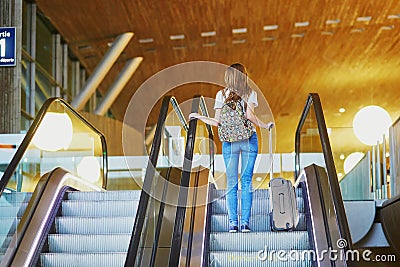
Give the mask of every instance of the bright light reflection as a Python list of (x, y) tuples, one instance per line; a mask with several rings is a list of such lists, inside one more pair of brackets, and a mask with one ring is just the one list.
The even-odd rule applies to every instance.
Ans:
[(364, 156), (364, 153), (360, 152), (354, 152), (347, 156), (344, 162), (344, 171), (346, 174), (351, 171)]
[(353, 130), (357, 138), (363, 143), (369, 145), (377, 145), (378, 139), (381, 144), (383, 141), (383, 135), (388, 136), (388, 130), (392, 123), (391, 117), (386, 110), (378, 106), (368, 106), (361, 109), (355, 116), (353, 122)]
[(84, 157), (80, 162), (77, 167), (77, 174), (82, 178), (91, 182), (97, 182), (100, 177), (100, 164), (96, 158), (92, 156), (87, 156), (89, 157)]
[(67, 149), (71, 143), (73, 134), (73, 129), (72, 122), (69, 116), (65, 113), (61, 113), (47, 112), (44, 117), (38, 128), (32, 141), (35, 146), (42, 150), (49, 151), (57, 151), (61, 149)]

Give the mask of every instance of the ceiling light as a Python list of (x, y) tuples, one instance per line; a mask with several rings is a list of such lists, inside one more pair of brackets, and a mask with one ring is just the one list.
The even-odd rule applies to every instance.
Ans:
[(353, 120), (353, 129), (354, 133), (359, 140), (363, 143), (367, 145), (377, 145), (378, 139), (381, 144), (383, 141), (383, 135), (388, 136), (388, 130), (392, 123), (391, 117), (386, 110), (378, 106), (372, 105), (363, 108), (357, 112)]
[(278, 29), (278, 25), (265, 25), (264, 27), (263, 25), (263, 30), (266, 31), (270, 30), (274, 30)]
[(338, 19), (334, 20), (326, 20), (326, 24), (329, 25), (335, 25), (340, 23), (340, 20)]
[(345, 159), (345, 155), (343, 154), (341, 154), (340, 157), (341, 160), (344, 160)]
[(362, 17), (358, 17), (357, 20), (359, 22), (369, 22), (370, 21), (372, 17), (370, 16), (366, 16)]
[(394, 25), (389, 25), (391, 26), (383, 26), (379, 29), (384, 30), (390, 30), (394, 29)]
[(170, 35), (170, 40), (180, 40), (185, 39), (185, 35), (183, 34), (179, 34), (181, 35)]
[(387, 15), (389, 16), (386, 18), (391, 19), (399, 19), (400, 18), (400, 14), (395, 14), (391, 15)]
[(247, 33), (247, 28), (235, 28), (237, 29), (232, 29), (232, 33), (234, 34), (238, 34)]
[(216, 46), (216, 43), (214, 42), (210, 42), (212, 43), (205, 43), (201, 46), (206, 47), (211, 47)]
[(339, 111), (340, 113), (344, 113), (346, 111), (345, 108), (340, 108)]
[(242, 44), (246, 43), (246, 39), (241, 39), (237, 40), (232, 40), (232, 44)]
[(349, 32), (354, 33), (360, 33), (364, 31), (366, 29), (364, 28), (357, 28), (353, 29)]
[(93, 48), (89, 45), (81, 45), (77, 47), (79, 50), (89, 49)]
[(344, 171), (346, 174), (350, 172), (358, 163), (364, 156), (364, 153), (360, 152), (354, 152), (347, 156), (344, 162)]
[(332, 31), (323, 31), (322, 30), (321, 35), (332, 35), (335, 33)]
[(309, 22), (307, 21), (303, 21), (305, 22), (297, 22), (295, 23), (295, 27), (305, 27), (309, 26)]
[(291, 37), (294, 38), (301, 38), (305, 36), (305, 34), (303, 33), (299, 34), (295, 33), (297, 34), (292, 34)]
[(256, 177), (256, 180), (257, 182), (261, 182), (262, 181), (262, 177), (258, 177), (260, 176)]
[(343, 177), (343, 173), (338, 172), (340, 173), (337, 174), (339, 178)]
[(215, 36), (216, 35), (216, 31), (211, 31), (207, 32), (203, 32), (201, 33), (201, 37), (208, 37)]
[(152, 38), (147, 38), (143, 39), (139, 39), (139, 43), (143, 43), (141, 44), (146, 43), (150, 43), (154, 42), (154, 39)]
[(274, 36), (266, 36), (268, 37), (264, 37), (263, 36), (262, 41), (271, 41), (276, 40), (276, 37)]
[(172, 46), (173, 50), (182, 50), (188, 48), (185, 46), (173, 46), (173, 48)]

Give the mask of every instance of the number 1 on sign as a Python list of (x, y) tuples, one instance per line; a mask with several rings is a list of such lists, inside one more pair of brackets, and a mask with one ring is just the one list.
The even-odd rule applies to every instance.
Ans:
[(6, 47), (6, 43), (4, 38), (2, 39), (0, 39), (0, 57), (5, 57)]

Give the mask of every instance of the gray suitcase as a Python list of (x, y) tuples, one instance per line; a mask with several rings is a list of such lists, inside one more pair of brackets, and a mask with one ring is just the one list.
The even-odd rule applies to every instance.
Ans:
[[(273, 231), (280, 231), (284, 230), (289, 231), (293, 230), (298, 224), (299, 216), (297, 205), (296, 197), (294, 188), (290, 180), (288, 180), (281, 178), (273, 178), (273, 163), (271, 163), (270, 177), (269, 188), (270, 194), (269, 198), (270, 204), (270, 214), (271, 226)], [(270, 136), (269, 140), (270, 148), (270, 152), (271, 162), (273, 162), (272, 153), (272, 131), (270, 128), (269, 134)]]

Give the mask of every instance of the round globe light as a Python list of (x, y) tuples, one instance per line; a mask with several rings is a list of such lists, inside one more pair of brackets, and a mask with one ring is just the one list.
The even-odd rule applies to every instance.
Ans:
[(384, 134), (388, 135), (388, 130), (392, 123), (391, 117), (386, 110), (378, 106), (367, 106), (358, 111), (354, 118), (353, 123), (353, 130), (357, 138), (363, 143), (369, 145), (375, 145), (379, 141), (381, 144), (383, 141), (383, 136)]
[(344, 171), (346, 174), (350, 172), (364, 156), (364, 153), (360, 152), (354, 152), (347, 156), (344, 162)]
[(57, 151), (61, 149), (67, 149), (71, 143), (73, 134), (73, 127), (72, 122), (69, 116), (65, 113), (61, 113), (47, 112), (44, 116), (42, 121), (39, 126), (33, 138), (32, 143), (37, 147), (42, 150), (49, 151)]
[(77, 167), (77, 172), (78, 176), (88, 181), (93, 182), (97, 182), (100, 177), (100, 164), (98, 160), (94, 157), (92, 156), (88, 156), (82, 158)]

